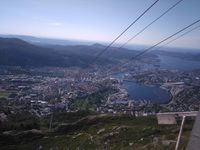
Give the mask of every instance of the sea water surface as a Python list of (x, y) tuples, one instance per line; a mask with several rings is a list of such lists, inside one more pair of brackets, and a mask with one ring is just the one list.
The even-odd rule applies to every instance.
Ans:
[(162, 55), (158, 55), (158, 57), (160, 60), (160, 68), (165, 69), (175, 70), (188, 71), (198, 69), (200, 69), (200, 61), (196, 61), (183, 59), (177, 57), (171, 56)]
[(138, 83), (134, 81), (123, 81), (123, 86), (126, 90), (127, 89), (129, 95), (131, 99), (138, 101), (141, 100), (148, 100), (154, 103), (165, 103), (169, 101), (170, 99), (170, 95), (166, 90), (159, 88), (161, 87), (155, 86), (150, 86), (140, 83)]
[[(128, 91), (129, 97), (133, 100), (139, 101), (140, 100), (148, 100), (154, 103), (167, 103), (170, 99), (170, 95), (166, 90), (159, 88), (161, 87), (155, 86), (151, 86), (140, 83), (138, 83), (135, 81), (129, 81), (123, 80), (123, 87)], [(119, 74), (115, 74), (112, 76), (119, 79), (123, 79), (124, 73), (117, 73)]]
[[(123, 87), (127, 90), (130, 97), (132, 99), (137, 101), (138, 100), (149, 100), (154, 103), (167, 103), (170, 99), (170, 94), (165, 90), (157, 86), (150, 86), (140, 83), (135, 82), (137, 81), (123, 81)], [(189, 71), (197, 69), (200, 69), (200, 61), (187, 60), (172, 56), (160, 55), (159, 54), (160, 64), (160, 68), (163, 69), (178, 70), (185, 71)], [(121, 79), (123, 79), (123, 77), (125, 73), (116, 73), (118, 74), (114, 74), (113, 77)]]

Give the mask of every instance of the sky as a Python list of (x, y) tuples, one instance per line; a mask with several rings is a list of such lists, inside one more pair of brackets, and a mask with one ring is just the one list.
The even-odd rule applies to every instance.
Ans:
[[(43, 37), (66, 39), (71, 39), (92, 41), (101, 42), (110, 42), (117, 36), (147, 8), (156, 0), (0, 0), (0, 34), (10, 34), (27, 35)], [(200, 0), (183, 0), (182, 2), (167, 14), (132, 41), (129, 44), (149, 45), (153, 45), (184, 27), (199, 19), (200, 19)], [(171, 6), (179, 0), (160, 0), (154, 7), (117, 41), (119, 43), (123, 43), (144, 27)], [(168, 45), (172, 47), (197, 48), (200, 49), (200, 28), (199, 28), (178, 40)]]

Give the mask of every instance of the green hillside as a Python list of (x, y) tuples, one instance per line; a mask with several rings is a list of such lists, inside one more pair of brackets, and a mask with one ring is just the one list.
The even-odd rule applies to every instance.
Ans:
[[(38, 149), (51, 150), (78, 150), (76, 149), (84, 150), (104, 149), (119, 150), (130, 150), (134, 149), (139, 150), (167, 150), (174, 149), (175, 143), (179, 130), (179, 125), (158, 125), (156, 117), (136, 117), (124, 115), (117, 116), (113, 116), (108, 114), (103, 115), (86, 112), (76, 113), (58, 113), (54, 114), (53, 125), (52, 132), (48, 132), (48, 123), (50, 119), (50, 116), (41, 120), (40, 123), (40, 131), (34, 132), (23, 132), (19, 131), (14, 134), (6, 135), (1, 134), (0, 150), (34, 150)], [(183, 134), (181, 141), (181, 149), (184, 149), (186, 147), (191, 129), (193, 123), (190, 121), (185, 123)]]

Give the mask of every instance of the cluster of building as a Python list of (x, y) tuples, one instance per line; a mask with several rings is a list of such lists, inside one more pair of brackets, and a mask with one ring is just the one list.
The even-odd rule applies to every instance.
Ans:
[(38, 116), (42, 116), (50, 114), (53, 111), (78, 111), (76, 110), (71, 110), (70, 105), (75, 100), (79, 98), (83, 99), (89, 96), (106, 88), (110, 88), (114, 89), (102, 100), (100, 105), (96, 105), (95, 110), (101, 113), (106, 113), (121, 114), (125, 113), (135, 115), (135, 116), (142, 115), (150, 115), (155, 113), (154, 104), (147, 100), (135, 101), (129, 97), (127, 90), (123, 88), (122, 84), (123, 80), (136, 80), (136, 81), (151, 85), (157, 85), (166, 90), (171, 92), (172, 96), (176, 94), (183, 89), (192, 87), (200, 85), (200, 80), (199, 71), (191, 71), (187, 72), (181, 71), (159, 70), (153, 71), (144, 69), (139, 71), (133, 71), (123, 75), (125, 76), (119, 80), (119, 78), (104, 76), (100, 72), (79, 71), (79, 69), (75, 68), (66, 69), (62, 68), (31, 68), (28, 73), (11, 73), (5, 72), (0, 74), (0, 91), (5, 91), (9, 94), (6, 98), (6, 105), (11, 106), (23, 106), (28, 109), (32, 109), (36, 112)]
[(88, 72), (80, 72), (75, 69), (54, 68), (53, 72), (50, 68), (44, 68), (40, 70), (36, 69), (32, 69), (29, 74), (4, 74), (6, 73), (0, 75), (0, 91), (7, 91), (8, 95), (5, 102), (7, 106), (11, 106), (18, 107), (22, 106), (30, 110), (34, 110), (34, 112), (39, 116), (49, 115), (53, 111), (75, 111), (79, 110), (70, 110), (69, 106), (75, 99), (79, 98), (83, 98), (88, 96), (103, 89), (108, 88), (113, 88), (115, 92), (109, 93), (107, 97), (101, 100), (101, 105), (96, 107), (96, 111), (103, 113), (126, 113), (135, 115), (144, 114), (148, 112), (144, 108), (150, 107), (149, 103), (143, 101), (139, 102), (134, 101), (129, 99), (128, 94), (126, 90), (122, 88), (120, 80), (113, 78), (107, 77), (103, 77), (95, 72), (94, 73)]

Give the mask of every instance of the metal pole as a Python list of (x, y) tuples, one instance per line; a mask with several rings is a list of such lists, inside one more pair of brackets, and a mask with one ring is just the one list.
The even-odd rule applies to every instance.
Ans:
[(49, 128), (49, 132), (51, 132), (52, 125), (53, 117), (53, 112), (52, 112), (50, 120)]
[(181, 126), (179, 132), (179, 133), (176, 144), (175, 150), (178, 150), (181, 136), (183, 128), (183, 127), (185, 120), (186, 116), (183, 116)]

